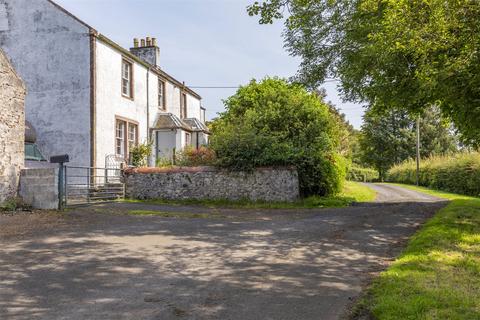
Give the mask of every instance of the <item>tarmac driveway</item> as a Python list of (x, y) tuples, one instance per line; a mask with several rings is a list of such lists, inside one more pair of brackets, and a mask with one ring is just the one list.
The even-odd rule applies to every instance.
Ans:
[[(64, 214), (23, 214), (15, 216), (0, 216), (0, 319), (242, 319), (338, 319), (348, 315), (348, 309), (374, 275), (385, 267), (401, 251), (406, 239), (414, 233), (417, 227), (445, 204), (434, 198), (427, 197), (395, 187), (377, 185), (381, 203), (340, 209), (316, 210), (218, 210), (194, 207), (145, 206), (132, 204), (114, 204), (77, 209)], [(174, 217), (125, 215), (126, 211), (141, 209), (175, 213)]]

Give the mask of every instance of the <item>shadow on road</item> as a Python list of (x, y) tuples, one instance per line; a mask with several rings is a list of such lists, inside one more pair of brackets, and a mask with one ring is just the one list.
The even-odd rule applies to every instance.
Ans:
[[(198, 219), (166, 218), (154, 216), (133, 216), (121, 214), (104, 214), (84, 208), (57, 218), (64, 220), (54, 229), (40, 225), (29, 233), (18, 236), (5, 232), (12, 225), (8, 218), (0, 216), (0, 234), (3, 238), (0, 254), (0, 318), (9, 319), (303, 319), (337, 319), (342, 315), (375, 273), (385, 268), (390, 260), (400, 253), (406, 241), (425, 220), (433, 215), (444, 203), (413, 203), (403, 202), (336, 209), (314, 210), (295, 210), (295, 218), (288, 219), (291, 210), (236, 210), (237, 218), (232, 210), (222, 219)], [(27, 225), (38, 223), (34, 215), (21, 220)]]

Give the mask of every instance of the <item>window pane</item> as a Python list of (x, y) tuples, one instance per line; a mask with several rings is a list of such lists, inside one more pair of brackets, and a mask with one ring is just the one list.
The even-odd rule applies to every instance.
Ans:
[(186, 102), (187, 104), (186, 98), (186, 94), (182, 93), (181, 92), (180, 99), (180, 110), (181, 118), (186, 118), (187, 116), (187, 111)]
[(131, 88), (132, 70), (132, 66), (129, 62), (125, 61), (122, 61), (122, 94), (127, 95), (125, 96), (131, 97)]
[(128, 132), (128, 136), (129, 142), (131, 142), (135, 143), (136, 141), (136, 134), (137, 126), (133, 124), (129, 124), (128, 128), (129, 128)]
[(159, 81), (159, 86), (158, 91), (159, 89), (158, 99), (158, 103), (159, 107), (164, 108), (164, 99), (165, 83), (163, 81)]
[(128, 126), (128, 143), (129, 151), (130, 153), (130, 149), (137, 145), (137, 125), (129, 123)]
[(130, 78), (130, 64), (126, 62), (123, 62), (123, 69), (122, 74), (123, 72), (123, 78), (129, 80)]
[(125, 154), (125, 122), (123, 121), (118, 120), (116, 123), (116, 142), (115, 146), (117, 155), (118, 154), (124, 156)]

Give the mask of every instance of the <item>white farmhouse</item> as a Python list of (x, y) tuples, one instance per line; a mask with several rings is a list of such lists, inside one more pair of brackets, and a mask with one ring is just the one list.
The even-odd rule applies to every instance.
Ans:
[(0, 46), (8, 56), (27, 86), (26, 109), (26, 119), (36, 128), (40, 149), (47, 157), (58, 154), (69, 154), (72, 165), (103, 167), (113, 158), (128, 158), (130, 149), (136, 144), (151, 141), (155, 149), (149, 162), (152, 166), (159, 157), (170, 157), (174, 149), (179, 150), (188, 145), (195, 147), (208, 143), (208, 131), (205, 125), (205, 110), (202, 106), (200, 96), (160, 68), (160, 52), (155, 38), (135, 39), (133, 48), (127, 50), (118, 45), (50, 0), (0, 0)]

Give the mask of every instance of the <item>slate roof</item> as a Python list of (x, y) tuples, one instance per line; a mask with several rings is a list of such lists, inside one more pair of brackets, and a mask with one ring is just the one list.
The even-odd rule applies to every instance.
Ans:
[(182, 129), (188, 131), (194, 131), (192, 127), (187, 123), (183, 121), (177, 116), (171, 113), (162, 113), (157, 115), (157, 118), (154, 125), (151, 129), (155, 130), (156, 129)]
[(182, 120), (189, 125), (192, 129), (192, 131), (199, 132), (209, 133), (208, 127), (199, 120), (200, 119), (194, 118), (187, 118)]

